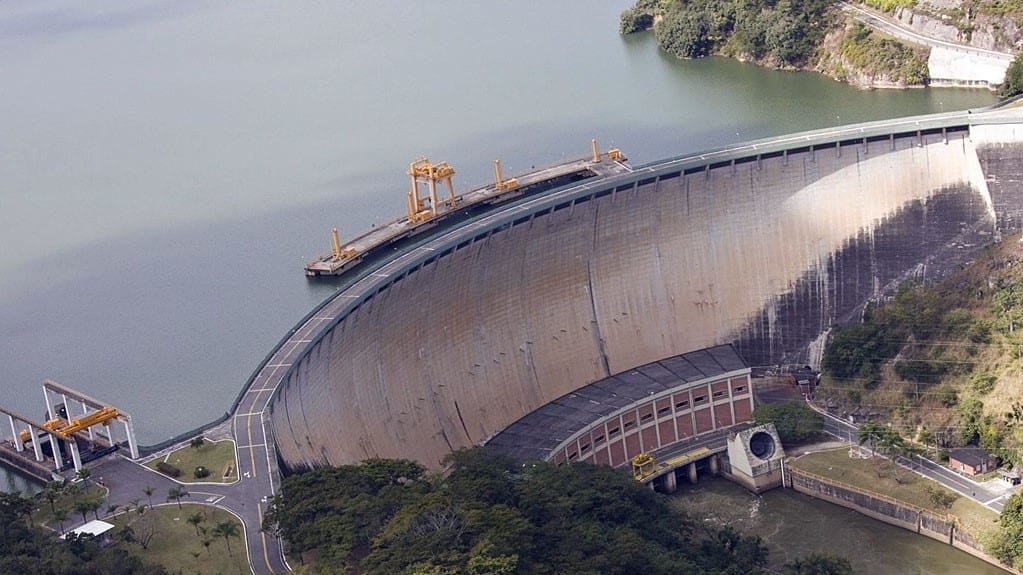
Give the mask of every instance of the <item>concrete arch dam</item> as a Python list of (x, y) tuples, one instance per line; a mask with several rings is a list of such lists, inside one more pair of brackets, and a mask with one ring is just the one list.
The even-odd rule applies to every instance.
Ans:
[(268, 420), (285, 470), (358, 462), (369, 457), (405, 457), (435, 466), (451, 449), (479, 445), (537, 408), (597, 380), (667, 357), (730, 342), (751, 366), (806, 360), (808, 345), (834, 322), (854, 316), (864, 303), (911, 274), (934, 276), (966, 259), (1001, 230), (1019, 228), (1021, 156), (1019, 119), (994, 113), (941, 115), (802, 134), (642, 166), (627, 175), (585, 182), (495, 210), (406, 253), (336, 295), (349, 302), (291, 366), (276, 391)]

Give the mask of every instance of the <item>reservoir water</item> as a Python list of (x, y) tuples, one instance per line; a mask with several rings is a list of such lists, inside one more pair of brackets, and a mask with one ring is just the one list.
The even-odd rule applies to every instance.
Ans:
[(254, 368), (296, 321), (336, 289), (328, 282), (309, 282), (302, 274), (302, 262), (327, 249), (332, 226), (348, 237), (403, 213), (407, 163), (422, 155), (454, 165), (459, 190), (487, 183), (496, 157), (507, 174), (587, 153), (591, 137), (623, 149), (635, 164), (765, 136), (859, 121), (989, 105), (996, 99), (984, 90), (861, 91), (814, 74), (772, 71), (725, 59), (682, 61), (660, 54), (648, 33), (622, 39), (617, 32), (618, 15), (629, 3), (584, 1), (489, 3), (455, 0), (433, 3), (355, 0), (343, 3), (320, 0), (288, 5), (262, 0), (239, 4), (165, 0), (113, 1), (25, 0), (0, 3), (0, 125), (0, 405), (42, 419), (41, 381), (49, 377), (131, 412), (142, 444), (153, 444), (217, 418), (225, 412)]

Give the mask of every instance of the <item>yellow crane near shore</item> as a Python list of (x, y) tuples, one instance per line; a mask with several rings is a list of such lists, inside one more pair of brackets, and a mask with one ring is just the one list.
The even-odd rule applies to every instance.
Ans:
[[(77, 432), (98, 424), (109, 426), (110, 421), (122, 415), (115, 408), (108, 406), (69, 421), (59, 417), (47, 420), (43, 425), (46, 430), (60, 438), (67, 440)], [(19, 434), (23, 442), (33, 439), (29, 430), (22, 430)]]

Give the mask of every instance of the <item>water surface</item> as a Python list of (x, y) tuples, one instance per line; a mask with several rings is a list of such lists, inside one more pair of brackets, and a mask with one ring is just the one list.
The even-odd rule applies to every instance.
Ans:
[(947, 574), (996, 575), (1006, 573), (1000, 569), (946, 545), (911, 532), (876, 521), (851, 510), (803, 495), (789, 489), (774, 489), (758, 497), (725, 479), (701, 479), (697, 486), (686, 486), (673, 496), (681, 507), (698, 514), (711, 526), (730, 525), (745, 533), (760, 535), (769, 549), (770, 568), (780, 572), (785, 563), (814, 552), (827, 552), (848, 558), (857, 573), (875, 575), (943, 575)]

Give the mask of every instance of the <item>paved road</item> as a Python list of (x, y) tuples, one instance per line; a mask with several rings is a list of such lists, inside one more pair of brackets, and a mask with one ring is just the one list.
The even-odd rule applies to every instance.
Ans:
[(1010, 62), (1014, 58), (1013, 54), (989, 50), (946, 41), (922, 35), (907, 27), (901, 23), (874, 10), (844, 2), (839, 2), (841, 9), (868, 26), (898, 38), (914, 43), (928, 46), (945, 48), (971, 55), (993, 58)]
[[(1002, 511), (1005, 502), (1013, 492), (1008, 486), (998, 481), (980, 483), (953, 471), (945, 466), (918, 455), (911, 458), (896, 457), (895, 461), (902, 466), (939, 483), (964, 497), (969, 498), (999, 513)], [(857, 443), (857, 426), (840, 419), (815, 406), (810, 406), (825, 416), (824, 432), (849, 443)]]

